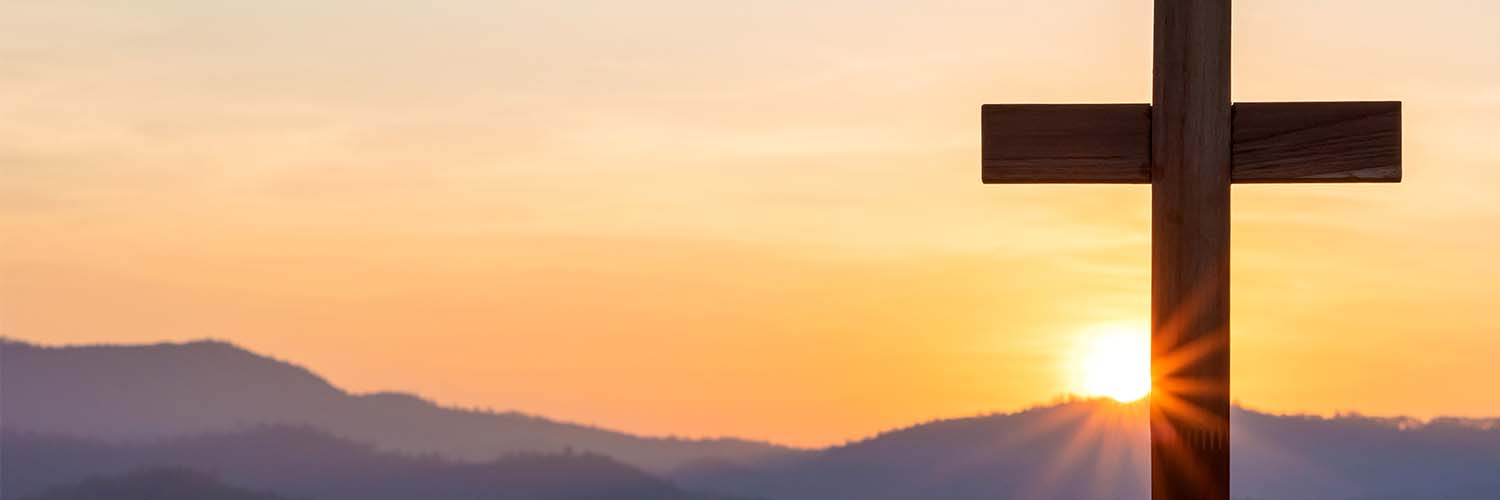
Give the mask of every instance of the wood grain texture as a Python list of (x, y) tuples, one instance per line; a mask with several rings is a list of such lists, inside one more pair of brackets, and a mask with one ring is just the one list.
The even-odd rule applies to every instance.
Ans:
[(1401, 178), (1401, 102), (1269, 102), (1265, 103), (1235, 103), (1233, 110), (1232, 178), (1235, 183), (1359, 182), (1399, 182)]
[(982, 145), (982, 181), (987, 183), (1150, 183), (1150, 104), (1019, 105), (984, 105), (981, 111)]
[(1230, 139), (1230, 0), (1155, 0), (1152, 127), (1152, 367), (1155, 384), (1151, 397), (1152, 500), (1228, 500), (1230, 483), (1229, 392)]

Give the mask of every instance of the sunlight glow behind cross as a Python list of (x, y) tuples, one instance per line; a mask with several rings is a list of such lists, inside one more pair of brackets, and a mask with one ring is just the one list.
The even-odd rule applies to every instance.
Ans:
[(1125, 324), (1110, 323), (1094, 326), (1082, 332), (1073, 368), (1076, 382), (1075, 390), (1089, 396), (1105, 396), (1121, 402), (1128, 402), (1140, 399), (1150, 393), (1151, 385), (1149, 336), (1144, 328), (1138, 328)]

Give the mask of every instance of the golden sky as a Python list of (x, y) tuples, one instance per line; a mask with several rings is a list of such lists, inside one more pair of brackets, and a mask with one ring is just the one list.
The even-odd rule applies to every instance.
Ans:
[[(348, 390), (411, 390), (447, 404), (513, 409), (648, 434), (736, 435), (804, 445), (828, 444), (931, 418), (1020, 408), (1070, 391), (1079, 335), (1101, 324), (1145, 324), (1149, 300), (1149, 186), (985, 186), (979, 183), (979, 104), (1009, 102), (1144, 102), (1150, 98), (1151, 2), (1145, 0), (634, 2), (239, 1), (19, 1), (0, 20), (0, 247), (0, 335), (43, 343), (124, 342), (221, 338), (310, 367)], [(1246, 405), (1276, 411), (1500, 415), (1500, 258), (1500, 38), (1493, 27), (1500, 3), (1450, 0), (1412, 2), (1266, 0), (1235, 2), (1233, 85), (1236, 100), (1404, 100), (1405, 182), (1397, 185), (1252, 185), (1235, 187), (1233, 213), (1233, 394)]]

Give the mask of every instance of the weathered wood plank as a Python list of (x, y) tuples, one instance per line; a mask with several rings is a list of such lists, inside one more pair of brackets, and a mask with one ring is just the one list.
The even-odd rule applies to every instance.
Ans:
[(1054, 105), (1022, 104), (1018, 105), (984, 105), (981, 110), (982, 140), (982, 178), (985, 183), (1150, 183), (1150, 104), (1104, 104)]
[(1269, 102), (1265, 103), (1236, 103), (1233, 108), (1232, 178), (1235, 183), (1364, 182), (1399, 182), (1401, 178), (1401, 102)]
[[(1228, 500), (1230, 483), (1229, 391), (1230, 387), (1230, 230), (1229, 226), (1231, 141), (1230, 64), (1230, 0), (1155, 0), (1152, 130), (1152, 340), (1151, 448), (1153, 500)], [(1184, 391), (1182, 387), (1211, 387), (1214, 390)]]

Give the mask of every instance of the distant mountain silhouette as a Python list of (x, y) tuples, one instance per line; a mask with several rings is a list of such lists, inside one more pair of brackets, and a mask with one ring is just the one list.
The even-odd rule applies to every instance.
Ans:
[[(408, 394), (349, 395), (304, 369), (216, 342), (123, 346), (45, 348), (17, 342), (0, 342), (0, 500), (17, 500), (52, 485), (73, 484), (88, 477), (118, 475), (144, 467), (185, 466), (220, 477), (228, 484), (314, 500), (423, 498), (634, 499), (699, 499), (702, 492), (775, 500), (852, 499), (870, 500), (1147, 499), (1148, 466), (1145, 404), (1122, 405), (1104, 400), (1075, 401), (1017, 412), (929, 422), (828, 449), (803, 451), (738, 440), (689, 441), (641, 437), (513, 413), (498, 414), (442, 408)], [(1500, 500), (1500, 419), (1437, 419), (1426, 423), (1403, 418), (1277, 416), (1236, 408), (1232, 414), (1233, 494), (1242, 500)]]
[(359, 441), (410, 452), (432, 452), (458, 459), (478, 461), (522, 451), (553, 452), (568, 449), (601, 453), (653, 472), (665, 472), (690, 461), (710, 460), (752, 464), (796, 454), (798, 450), (738, 439), (693, 440), (643, 437), (511, 412), (497, 413), (445, 408), (411, 395), (392, 393), (350, 395), (305, 368), (249, 352), (225, 342), (205, 341), (177, 344), (46, 347), (0, 339), (0, 427), (115, 440), (134, 440), (229, 431), (268, 423), (303, 424), (330, 430)]
[(209, 475), (187, 469), (174, 468), (143, 469), (121, 476), (88, 478), (77, 483), (54, 487), (44, 493), (28, 500), (259, 500), (290, 500), (273, 494), (228, 486)]
[[(1145, 405), (1093, 400), (1036, 408), (1018, 413), (939, 421), (885, 433), (873, 438), (797, 457), (776, 465), (753, 467), (706, 463), (680, 469), (675, 477), (682, 486), (697, 490), (755, 494), (778, 500), (807, 500), (832, 498), (985, 500), (1004, 499), (1149, 499), (1149, 459)], [(1235, 408), (1232, 415), (1232, 490), (1234, 498), (1248, 500), (1389, 500), (1422, 498), (1436, 500), (1494, 500), (1500, 497), (1500, 419), (1440, 419), (1424, 424), (1410, 420), (1344, 416), (1333, 418), (1271, 415)]]
[[(705, 496), (688, 493), (666, 481), (597, 454), (518, 454), (483, 463), (462, 463), (431, 456), (405, 455), (385, 452), (306, 427), (273, 426), (233, 433), (169, 439), (147, 444), (109, 444), (102, 441), (11, 431), (0, 434), (0, 461), (5, 468), (0, 480), (0, 500), (20, 500), (43, 491), (41, 499), (136, 498), (129, 496), (87, 496), (101, 492), (164, 491), (150, 500), (268, 498), (218, 484), (209, 477), (186, 469), (209, 472), (229, 484), (314, 500), (464, 500), (481, 498), (493, 500), (710, 500)], [(91, 480), (146, 469), (157, 471), (131, 474), (115, 479)], [(200, 496), (180, 497), (177, 492), (205, 491)], [(209, 493), (216, 488), (226, 491), (223, 496)]]
[(1332, 418), (1297, 416), (1275, 416), (1236, 408), (1232, 415), (1232, 486), (1242, 498), (1258, 500), (1337, 499), (1382, 500), (1413, 499), (1442, 500), (1500, 500), (1500, 419), (1470, 419), (1444, 418), (1425, 423), (1403, 418), (1377, 418), (1349, 415)]
[(1148, 499), (1149, 460), (1143, 404), (1125, 406), (1099, 400), (1039, 408), (1014, 414), (938, 421), (882, 434), (872, 438), (831, 448), (771, 466), (757, 467), (703, 463), (681, 469), (675, 477), (686, 488), (731, 493), (751, 492), (776, 500), (855, 498), (863, 500), (904, 499)]

